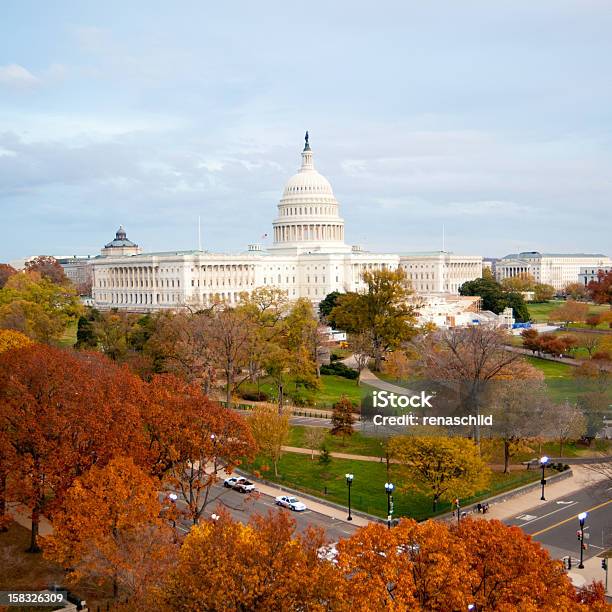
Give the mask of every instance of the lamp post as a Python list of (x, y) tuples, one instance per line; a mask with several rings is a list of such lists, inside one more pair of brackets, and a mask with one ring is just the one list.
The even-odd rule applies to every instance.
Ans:
[(547, 463), (548, 465), (549, 458), (546, 456), (544, 456), (540, 458), (540, 463), (542, 471), (541, 484), (541, 501), (545, 501), (545, 496), (544, 492), (546, 483), (545, 474), (545, 470)]
[(352, 482), (354, 477), (352, 473), (347, 473), (345, 476), (348, 489), (348, 515), (347, 520), (350, 521), (352, 520), (351, 509), (351, 488)]
[(169, 499), (172, 506), (172, 511), (171, 509), (172, 517), (171, 519), (173, 528), (176, 529), (176, 500), (178, 499), (178, 495), (172, 492), (168, 494), (168, 499)]
[(392, 493), (394, 489), (394, 485), (388, 481), (385, 485), (385, 490), (387, 495), (388, 501), (388, 512), (387, 519), (388, 529), (392, 528), (391, 527), (391, 523), (393, 511)]
[(584, 527), (585, 521), (587, 517), (587, 512), (583, 512), (578, 515), (580, 530), (580, 562), (578, 566), (579, 569), (584, 569), (583, 559), (584, 543)]

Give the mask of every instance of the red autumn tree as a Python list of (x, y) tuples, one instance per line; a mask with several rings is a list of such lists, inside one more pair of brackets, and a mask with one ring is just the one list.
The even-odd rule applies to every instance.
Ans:
[(141, 397), (139, 380), (126, 369), (115, 366), (102, 355), (73, 352), (42, 345), (34, 345), (0, 354), (0, 431), (6, 432), (5, 441), (12, 451), (1, 458), (5, 463), (0, 468), (7, 472), (7, 496), (24, 504), (30, 509), (32, 520), (31, 551), (38, 550), (37, 539), (40, 516), (51, 512), (76, 477), (82, 475), (94, 464), (104, 465), (116, 452), (129, 453), (137, 457), (144, 457), (142, 431), (138, 407)]
[(66, 285), (69, 281), (62, 267), (54, 257), (50, 256), (38, 256), (26, 263), (26, 270), (30, 271), (37, 272), (43, 277), (58, 285)]
[(612, 309), (612, 269), (606, 273), (602, 270), (599, 270), (597, 279), (589, 282), (587, 289), (591, 298), (594, 301), (599, 304), (608, 304)]
[(10, 264), (0, 263), (0, 289), (3, 288), (9, 278), (13, 275), (17, 273), (17, 272)]
[(229, 473), (245, 458), (252, 458), (255, 451), (255, 443), (245, 420), (234, 412), (208, 399), (197, 385), (187, 383), (172, 375), (161, 375), (153, 378), (148, 387), (147, 400), (143, 407), (143, 417), (148, 440), (152, 473), (159, 474), (167, 485), (175, 489), (187, 504), (188, 512), (194, 524), (198, 522), (209, 500), (212, 485), (218, 481), (222, 471)]

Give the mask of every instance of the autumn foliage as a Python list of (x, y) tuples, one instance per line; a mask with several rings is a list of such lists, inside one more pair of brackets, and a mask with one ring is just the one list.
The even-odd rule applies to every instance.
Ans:
[(562, 610), (581, 612), (607, 609), (601, 590), (596, 587), (577, 594), (559, 561), (552, 560), (546, 551), (516, 527), (508, 527), (497, 521), (464, 519), (459, 527), (436, 521), (417, 522), (404, 519), (391, 531), (381, 524), (371, 524), (333, 546), (325, 546), (322, 534), (315, 530), (296, 536), (294, 523), (282, 512), (252, 519), (249, 525), (239, 524), (223, 513), (219, 520), (203, 523), (190, 533), (181, 549), (178, 564), (161, 588), (163, 609), (262, 611), (266, 610), (403, 611), (434, 611), (467, 610), (470, 603), (480, 610), (543, 612)]
[(114, 597), (126, 595), (141, 601), (145, 599), (145, 594), (157, 584), (173, 562), (176, 550), (171, 527), (160, 518), (161, 508), (157, 492), (159, 484), (137, 467), (130, 458), (117, 457), (101, 468), (94, 466), (83, 476), (75, 480), (67, 492), (62, 507), (53, 517), (54, 534), (42, 539), (44, 556), (69, 568), (67, 579), (74, 584), (84, 580), (100, 585), (111, 584)]

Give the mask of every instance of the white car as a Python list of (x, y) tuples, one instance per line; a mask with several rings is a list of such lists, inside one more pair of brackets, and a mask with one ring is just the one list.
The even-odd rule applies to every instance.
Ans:
[(224, 480), (223, 486), (227, 488), (232, 488), (240, 492), (245, 493), (249, 493), (255, 491), (255, 485), (243, 477), (230, 477)]
[(275, 498), (276, 505), (286, 507), (293, 511), (299, 512), (304, 511), (307, 509), (306, 505), (298, 500), (296, 497), (290, 496), (279, 496)]

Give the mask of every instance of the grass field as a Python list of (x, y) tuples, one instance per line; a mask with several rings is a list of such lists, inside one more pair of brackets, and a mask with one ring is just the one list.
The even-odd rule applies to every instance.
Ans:
[[(329, 408), (340, 399), (344, 394), (353, 402), (359, 404), (361, 400), (361, 388), (357, 385), (356, 381), (333, 375), (322, 375), (320, 378), (320, 389), (316, 390), (305, 389), (301, 386), (296, 392), (295, 383), (291, 378), (287, 376), (284, 383), (284, 389), (285, 395), (292, 399), (296, 393), (301, 398), (306, 400), (308, 405), (323, 408)], [(268, 394), (270, 398), (274, 397), (277, 391), (276, 387), (270, 378), (264, 378), (260, 383), (260, 390)], [(242, 391), (256, 391), (256, 385), (250, 384), (243, 384), (240, 389)]]
[[(563, 300), (551, 300), (550, 302), (538, 303), (527, 303), (527, 307), (532, 320), (537, 323), (548, 322), (550, 313), (557, 308), (566, 302)], [(609, 310), (609, 306), (605, 305), (590, 304), (589, 314), (597, 314)], [(602, 329), (608, 327), (605, 325), (601, 325)]]
[[(345, 474), (349, 472), (354, 474), (351, 496), (353, 508), (382, 517), (386, 517), (387, 505), (384, 483), (390, 480), (396, 485), (396, 491), (394, 495), (395, 517), (404, 516), (422, 520), (433, 515), (431, 500), (423, 495), (413, 491), (403, 492), (401, 487), (405, 484), (397, 474), (397, 467), (392, 466), (388, 476), (385, 463), (346, 460), (333, 458), (328, 466), (322, 466), (316, 457), (314, 461), (307, 455), (285, 453), (279, 463), (279, 477), (275, 478), (273, 473), (264, 460), (258, 458), (251, 466), (243, 466), (264, 478), (341, 504), (346, 504), (347, 494)], [(468, 499), (462, 500), (465, 505), (540, 478), (538, 470), (523, 470), (509, 474), (493, 473), (489, 488)], [(451, 509), (450, 503), (440, 503), (436, 514), (443, 513)]]
[(71, 347), (76, 343), (77, 329), (77, 321), (69, 324), (66, 328), (63, 335), (59, 341), (60, 346)]
[[(373, 436), (365, 436), (358, 432), (356, 432), (345, 440), (338, 436), (333, 436), (327, 432), (324, 442), (327, 449), (331, 452), (337, 452), (350, 454), (380, 457), (384, 455), (384, 439)], [(290, 436), (287, 445), (302, 448), (306, 448), (304, 441), (304, 433), (309, 428), (302, 426), (292, 426), (290, 430)]]

